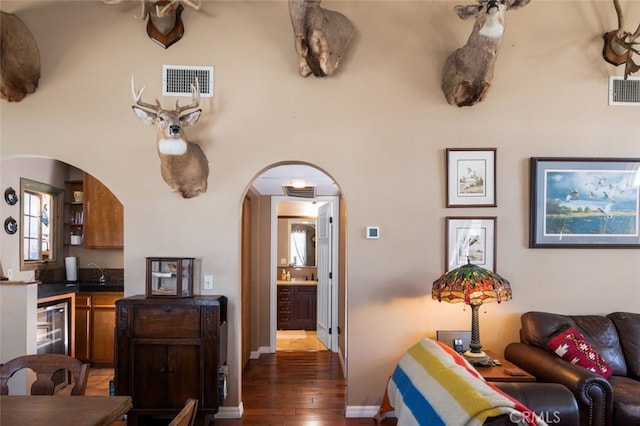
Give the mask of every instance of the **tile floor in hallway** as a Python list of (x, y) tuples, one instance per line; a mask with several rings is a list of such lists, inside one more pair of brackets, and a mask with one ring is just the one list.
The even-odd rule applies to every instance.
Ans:
[(328, 350), (318, 339), (315, 331), (295, 330), (277, 330), (276, 349), (278, 351), (309, 351)]

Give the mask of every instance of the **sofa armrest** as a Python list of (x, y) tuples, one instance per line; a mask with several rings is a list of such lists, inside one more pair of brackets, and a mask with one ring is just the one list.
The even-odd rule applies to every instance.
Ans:
[(508, 382), (495, 382), (495, 386), (520, 402), (537, 415), (549, 425), (568, 426), (566, 425), (574, 426), (579, 424), (580, 420), (579, 409), (573, 393), (566, 387), (560, 384), (554, 383)]
[(524, 343), (511, 343), (505, 349), (505, 358), (534, 375), (539, 381), (562, 384), (572, 392), (580, 410), (581, 425), (611, 425), (613, 420), (613, 392), (610, 383), (602, 377), (582, 367), (570, 363), (540, 348)]

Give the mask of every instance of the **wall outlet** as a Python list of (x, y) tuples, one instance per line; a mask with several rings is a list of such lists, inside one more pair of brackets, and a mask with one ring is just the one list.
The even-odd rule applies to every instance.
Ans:
[(213, 290), (213, 276), (211, 275), (205, 275), (204, 277), (204, 281), (203, 286), (204, 290)]
[(471, 331), (465, 330), (436, 330), (436, 339), (444, 343), (453, 349), (457, 352), (463, 352), (468, 349), (470, 344), (471, 338)]
[(7, 268), (6, 272), (7, 274), (7, 278), (10, 280), (14, 279), (13, 278), (13, 269), (11, 268)]
[(283, 265), (287, 265), (287, 259), (285, 258), (281, 258), (280, 260), (280, 264)]

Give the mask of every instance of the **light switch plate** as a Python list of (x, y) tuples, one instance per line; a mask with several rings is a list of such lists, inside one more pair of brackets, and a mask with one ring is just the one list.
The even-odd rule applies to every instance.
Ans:
[(211, 275), (205, 275), (204, 278), (204, 282), (203, 286), (204, 290), (213, 290), (213, 276)]

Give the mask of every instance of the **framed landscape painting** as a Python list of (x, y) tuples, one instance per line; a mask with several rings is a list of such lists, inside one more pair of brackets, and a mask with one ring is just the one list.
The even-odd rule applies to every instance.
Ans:
[(448, 148), (446, 152), (447, 186), (447, 207), (496, 207), (496, 148), (476, 149), (460, 149)]
[(584, 158), (531, 158), (530, 248), (553, 247), (582, 248), (597, 247), (628, 248), (640, 248), (640, 159), (604, 158), (600, 159)]

